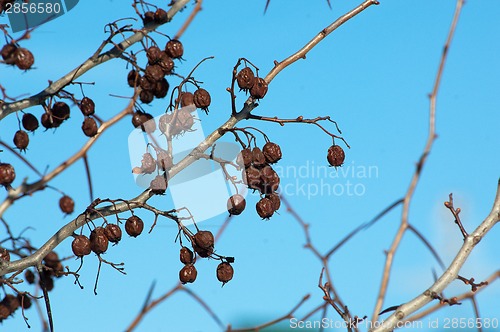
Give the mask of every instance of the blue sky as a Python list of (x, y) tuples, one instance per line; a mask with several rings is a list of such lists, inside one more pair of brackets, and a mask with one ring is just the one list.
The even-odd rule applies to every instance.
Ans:
[[(295, 179), (284, 171), (302, 167), (311, 170), (325, 166), (330, 139), (317, 128), (292, 124), (283, 127), (270, 123), (242, 123), (260, 128), (282, 146), (283, 158), (276, 167), (284, 172), (281, 183), (291, 189), (288, 201), (309, 224), (312, 240), (321, 251), (327, 251), (351, 230), (378, 213), (405, 193), (426, 138), (428, 122), (428, 98), (455, 6), (454, 0), (430, 1), (382, 0), (380, 6), (372, 7), (340, 28), (301, 60), (278, 75), (254, 114), (292, 118), (300, 115), (311, 118), (328, 115), (337, 121), (351, 147), (346, 153), (346, 174), (330, 169), (327, 177), (309, 175)], [(472, 231), (490, 211), (500, 171), (498, 124), (500, 120), (499, 9), (493, 0), (465, 4), (448, 59), (437, 104), (437, 139), (412, 202), (410, 220), (433, 244), (447, 264), (461, 245), (461, 236), (443, 203), (453, 191), (456, 205), (461, 207), (464, 226)], [(245, 213), (232, 221), (216, 247), (219, 253), (236, 257), (234, 279), (222, 289), (215, 277), (216, 261), (198, 261), (198, 280), (189, 287), (202, 297), (222, 319), (236, 327), (275, 318), (286, 313), (308, 292), (312, 297), (296, 315), (302, 316), (323, 301), (317, 285), (321, 264), (303, 246), (305, 239), (299, 224), (283, 209), (269, 221), (261, 221), (253, 209), (258, 197), (249, 196)], [(266, 74), (274, 64), (297, 50), (323, 28), (359, 3), (355, 1), (333, 1), (331, 11), (324, 1), (294, 1), (272, 0), (267, 13), (263, 16), (264, 1), (205, 1), (203, 9), (183, 37), (186, 59), (176, 70), (186, 75), (197, 62), (208, 55), (216, 57), (200, 66), (195, 75), (213, 95), (209, 115), (199, 114), (205, 134), (218, 127), (230, 114), (229, 94), (224, 89), (230, 85), (231, 70), (239, 57), (247, 57)], [(105, 266), (101, 274), (98, 297), (92, 291), (97, 265), (95, 257), (87, 257), (81, 273), (82, 291), (68, 278), (58, 280), (50, 298), (57, 331), (123, 330), (140, 309), (151, 283), (156, 280), (155, 297), (174, 286), (180, 267), (175, 225), (163, 220), (152, 233), (125, 239), (116, 247), (110, 248), (104, 258), (126, 264), (127, 277)], [(0, 66), (0, 81), (12, 96), (35, 93), (88, 58), (104, 38), (103, 25), (118, 18), (135, 16), (131, 5), (122, 1), (81, 2), (69, 13), (38, 28), (22, 45), (34, 52), (36, 69), (25, 73), (6, 66)], [(399, 222), (400, 209), (395, 209), (370, 230), (361, 233), (332, 258), (330, 267), (336, 286), (352, 313), (371, 316), (379, 285), (385, 250), (389, 247)], [(131, 175), (127, 139), (132, 127), (128, 118), (104, 134), (89, 154), (96, 197), (132, 198), (141, 191)], [(412, 298), (432, 283), (432, 269), (441, 270), (426, 248), (410, 234), (406, 235), (395, 260), (386, 306), (396, 305)], [(3, 215), (17, 233), (30, 224), (34, 229), (27, 232), (36, 247), (71, 219), (59, 213), (57, 191), (47, 190), (18, 202)], [(217, 331), (217, 326), (204, 310), (182, 292), (160, 306), (146, 317), (136, 331)], [(54, 167), (67, 158), (87, 140), (80, 132), (82, 116), (74, 106), (71, 119), (54, 133), (37, 131), (31, 138), (27, 156), (41, 170)], [(106, 120), (126, 106), (126, 101), (109, 95), (130, 96), (131, 90), (126, 84), (125, 62), (116, 59), (90, 71), (78, 80), (97, 83), (84, 89), (95, 101), (97, 114)], [(475, 250), (461, 272), (480, 281), (499, 268), (499, 230), (494, 228)], [(75, 198), (77, 211), (82, 211), (90, 203), (82, 163), (78, 163), (54, 180), (53, 185)], [(497, 282), (478, 296), (482, 317), (498, 318), (500, 287)], [(432, 318), (473, 317), (470, 303), (446, 309)], [(14, 114), (0, 122), (0, 139), (10, 143), (18, 124)], [(347, 188), (348, 182), (364, 190), (362, 195), (326, 193), (314, 195), (310, 192), (320, 188)], [(0, 160), (16, 165), (18, 185), (23, 177), (37, 179), (10, 154), (3, 151)], [(188, 14), (191, 6), (159, 31), (173, 36)], [(25, 329), (19, 313), (2, 325), (7, 332)], [(156, 116), (164, 112), (167, 100), (158, 100), (145, 108)], [(201, 227), (215, 231), (225, 218), (224, 214), (202, 223)], [(170, 209), (173, 203), (169, 195), (151, 200), (161, 208)], [(40, 322), (34, 309), (27, 313), (34, 331), (40, 330)], [(456, 281), (445, 294), (449, 296), (468, 290)], [(58, 248), (61, 257), (71, 254), (69, 239)], [(149, 226), (153, 220), (152, 214), (139, 212)], [(157, 34), (152, 36), (162, 45), (167, 39)], [(364, 177), (358, 172), (368, 169), (377, 170)], [(244, 94), (238, 95), (237, 106), (244, 102)], [(40, 106), (28, 110), (40, 115)], [(68, 89), (80, 96), (78, 87)], [(68, 261), (74, 269), (78, 262)], [(331, 310), (329, 317), (338, 319)]]

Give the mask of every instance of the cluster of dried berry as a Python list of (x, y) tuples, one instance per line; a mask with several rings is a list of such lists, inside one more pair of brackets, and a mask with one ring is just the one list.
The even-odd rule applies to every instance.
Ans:
[(19, 293), (17, 296), (11, 294), (7, 294), (0, 303), (0, 322), (12, 315), (16, 310), (22, 306), (25, 310), (26, 309), (30, 308), (32, 304), (29, 296), (24, 294)]
[[(210, 257), (214, 252), (214, 235), (209, 231), (199, 230), (192, 238), (192, 247), (197, 256), (204, 258)], [(196, 258), (192, 250), (184, 246), (180, 250), (180, 261), (185, 265), (179, 272), (179, 278), (182, 284), (195, 282), (197, 275), (197, 271), (194, 265)], [(217, 279), (224, 284), (232, 279), (234, 272), (233, 268), (230, 263), (235, 260), (232, 258), (226, 258), (225, 260), (221, 259), (223, 261), (217, 266), (216, 273)]]
[(20, 47), (13, 43), (8, 43), (2, 47), (0, 53), (4, 62), (7, 64), (16, 66), (22, 70), (28, 70), (33, 66), (34, 62), (34, 57), (32, 53), (28, 49)]
[(266, 81), (262, 78), (255, 76), (251, 68), (246, 67), (239, 71), (236, 77), (237, 83), (240, 89), (246, 91), (250, 92), (251, 96), (256, 99), (262, 99), (266, 94), (268, 90), (268, 85)]
[[(117, 244), (122, 238), (122, 231), (119, 225), (109, 223), (104, 227), (98, 226), (91, 231), (90, 237), (83, 235), (75, 235), (72, 244), (72, 250), (74, 255), (80, 258), (84, 256), (88, 255), (92, 252), (99, 255), (107, 251), (110, 242), (113, 244)], [(141, 218), (133, 215), (127, 219), (125, 223), (125, 230), (128, 235), (132, 237), (136, 237), (140, 235), (144, 228), (144, 223)]]

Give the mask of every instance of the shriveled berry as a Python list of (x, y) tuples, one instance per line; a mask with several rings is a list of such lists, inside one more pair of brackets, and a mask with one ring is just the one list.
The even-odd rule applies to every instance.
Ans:
[(184, 52), (182, 43), (179, 40), (173, 39), (166, 43), (165, 51), (171, 58), (176, 59), (181, 58)]
[(11, 314), (10, 310), (8, 306), (2, 303), (0, 303), (0, 323), (3, 320), (8, 318)]
[(265, 165), (266, 164), (266, 160), (265, 156), (262, 151), (259, 147), (254, 147), (252, 150), (252, 162), (255, 167), (261, 167)]
[(160, 60), (162, 52), (162, 50), (156, 46), (152, 46), (147, 49), (146, 54), (148, 60), (148, 64), (150, 65), (154, 65), (155, 64)]
[(69, 214), (73, 213), (74, 209), (74, 204), (75, 206), (74, 200), (70, 197), (66, 195), (65, 195), (61, 197), (59, 201), (59, 206), (62, 212)]
[(2, 57), (3, 60), (8, 64), (15, 64), (15, 59), (14, 54), (18, 47), (15, 44), (9, 43), (5, 45), (4, 45), (1, 50), (0, 53)]
[(90, 98), (88, 97), (84, 97), (80, 102), (79, 107), (81, 111), (84, 116), (89, 116), (94, 114), (95, 112), (95, 105), (94, 101)]
[(153, 90), (153, 93), (156, 98), (164, 98), (168, 93), (169, 88), (169, 84), (167, 80), (164, 78), (155, 83)]
[(41, 273), (40, 277), (39, 282), (40, 287), (44, 288), (48, 291), (52, 291), (54, 287), (54, 280), (50, 271), (45, 270)]
[(84, 134), (88, 137), (92, 137), (96, 135), (98, 131), (98, 128), (97, 123), (95, 119), (91, 117), (86, 117), (83, 122), (81, 127)]
[(198, 88), (194, 93), (193, 97), (193, 101), (196, 107), (204, 110), (207, 111), (209, 106), (211, 102), (211, 98), (209, 92), (202, 88)]
[(29, 143), (29, 137), (27, 133), (23, 130), (19, 130), (15, 133), (13, 141), (15, 146), (22, 151), (26, 149), (28, 147)]
[(275, 211), (279, 210), (279, 209), (281, 205), (281, 201), (279, 195), (280, 194), (274, 193), (264, 196), (269, 199), (270, 199), (272, 203), (273, 209)]
[(96, 227), (93, 231), (92, 229), (90, 236), (91, 250), (98, 255), (104, 253), (108, 248), (109, 243), (108, 239), (105, 234), (105, 231), (103, 227)]
[(263, 99), (266, 94), (268, 90), (268, 85), (267, 83), (264, 79), (257, 77), (254, 78), (254, 83), (250, 91), (251, 96), (256, 99)]
[(180, 261), (184, 264), (192, 264), (194, 261), (194, 255), (192, 251), (188, 248), (186, 247), (182, 247), (180, 250)]
[(154, 132), (156, 129), (156, 124), (151, 114), (142, 112), (141, 111), (137, 111), (133, 114), (132, 119), (132, 123), (135, 128), (136, 128), (140, 126), (142, 130), (147, 132), (150, 133)]
[(147, 104), (151, 103), (154, 99), (154, 94), (152, 91), (146, 90), (142, 90), (140, 93), (139, 98), (142, 103)]
[(280, 183), (280, 179), (278, 175), (271, 166), (267, 165), (261, 169), (260, 173), (262, 189), (263, 194), (264, 193), (269, 194), (276, 191), (278, 188)]
[(136, 70), (132, 70), (128, 73), (127, 78), (127, 82), (130, 87), (134, 87), (139, 84), (139, 80), (141, 79), (141, 76)]
[(125, 225), (125, 229), (128, 235), (134, 237), (135, 237), (139, 236), (142, 232), (144, 227), (144, 223), (141, 218), (138, 217), (134, 215), (130, 217), (126, 221)]
[(105, 228), (105, 234), (109, 241), (113, 243), (117, 243), (121, 240), (122, 236), (122, 232), (120, 227), (118, 225), (114, 224), (107, 224)]
[(161, 67), (158, 65), (147, 65), (145, 71), (145, 76), (149, 81), (154, 82), (160, 81), (160, 80), (164, 78), (165, 74)]
[[(160, 131), (161, 131), (165, 134), (170, 134), (171, 136), (175, 136), (180, 134), (186, 131), (190, 130), (194, 123), (194, 119), (191, 113), (187, 109), (184, 108), (177, 110), (173, 113), (168, 113), (161, 116), (159, 122)], [(166, 132), (168, 128), (169, 132)]]
[(158, 175), (151, 181), (150, 186), (152, 193), (159, 195), (160, 195), (164, 194), (168, 186), (168, 182), (164, 175)]
[(186, 265), (180, 270), (179, 275), (179, 280), (184, 284), (189, 283), (193, 283), (196, 279), (197, 275), (197, 271), (194, 265), (190, 264), (191, 265)]
[(10, 164), (4, 163), (0, 163), (0, 185), (7, 186), (11, 184), (14, 180), (16, 176), (14, 167)]
[(17, 296), (18, 302), (19, 300), (20, 306), (24, 309), (28, 309), (31, 307), (32, 303), (31, 299), (28, 295), (24, 294), (18, 294)]
[(255, 77), (253, 72), (251, 68), (247, 67), (245, 67), (238, 73), (236, 77), (239, 88), (243, 90), (250, 90), (254, 84), (254, 79)]
[(189, 92), (182, 92), (180, 96), (180, 103), (181, 107), (185, 107), (190, 105), (194, 105), (194, 97), (193, 93)]
[(145, 76), (144, 76), (139, 79), (139, 85), (144, 92), (144, 90), (148, 91), (152, 91), (153, 90), (155, 85), (155, 81), (150, 80)]
[(259, 190), (259, 192), (262, 188), (262, 182), (259, 169), (258, 170), (255, 166), (251, 166), (242, 171), (242, 175), (243, 181), (250, 189)]
[(246, 201), (245, 199), (242, 195), (238, 194), (237, 194), (230, 196), (227, 202), (227, 208), (228, 212), (232, 215), (238, 215), (242, 213), (246, 206)]
[(10, 254), (7, 250), (7, 249), (0, 247), (0, 260), (4, 260), (5, 261), (10, 262)]
[(204, 257), (204, 258), (209, 256), (213, 253), (214, 243), (214, 238), (213, 234), (209, 231), (199, 231), (194, 235), (193, 240), (193, 248), (199, 256)]
[(161, 24), (168, 22), (168, 15), (166, 11), (161, 8), (158, 8), (155, 13), (154, 15), (154, 19), (156, 23)]
[(141, 172), (146, 174), (150, 174), (154, 172), (156, 169), (156, 161), (150, 153), (144, 153), (141, 162)]
[(149, 25), (147, 24), (153, 23), (155, 19), (155, 15), (154, 12), (150, 11), (148, 11), (144, 13), (143, 22), (144, 26)]
[(24, 129), (28, 131), (34, 131), (39, 127), (39, 123), (38, 120), (33, 114), (29, 113), (25, 113), (22, 118), (22, 124)]
[(163, 171), (165, 171), (169, 169), (173, 166), (173, 161), (171, 156), (167, 151), (162, 149), (158, 149), (156, 152), (158, 168)]
[(7, 294), (3, 300), (2, 299), (2, 304), (6, 305), (9, 309), (11, 313), (13, 313), (20, 307), (20, 303), (17, 297), (11, 294)]
[(41, 123), (44, 128), (48, 129), (53, 128), (57, 128), (62, 122), (62, 120), (57, 119), (53, 117), (51, 113), (43, 113), (41, 117)]
[(272, 216), (274, 212), (273, 205), (271, 200), (267, 198), (262, 198), (256, 205), (256, 209), (259, 216), (264, 219), (268, 219)]
[(34, 57), (33, 55), (28, 49), (24, 48), (17, 48), (14, 53), (15, 63), (18, 68), (22, 70), (27, 70), (31, 68), (34, 63)]
[(45, 265), (50, 268), (56, 271), (62, 271), (63, 269), (62, 265), (57, 253), (53, 251), (51, 251), (45, 256), (43, 260)]
[(217, 279), (224, 284), (231, 280), (233, 278), (234, 270), (232, 266), (227, 262), (222, 262), (217, 266), (216, 275), (217, 275)]
[(77, 235), (72, 242), (72, 250), (74, 255), (78, 257), (82, 257), (90, 254), (91, 250), (91, 242), (89, 238), (87, 236), (83, 235)]
[(68, 119), (70, 116), (70, 107), (64, 102), (56, 102), (52, 107), (52, 116), (62, 121)]
[(279, 145), (275, 143), (271, 142), (267, 142), (263, 147), (263, 153), (267, 162), (268, 163), (273, 164), (271, 163), (275, 163), (278, 161), (282, 158), (282, 153)]
[(241, 167), (246, 167), (244, 168), (250, 167), (253, 160), (253, 157), (252, 152), (249, 148), (245, 148), (238, 154), (237, 159), (237, 164)]
[(170, 75), (172, 72), (174, 68), (174, 62), (173, 60), (166, 52), (162, 51), (160, 58), (157, 64), (160, 66), (163, 71), (165, 75)]
[(335, 167), (342, 166), (343, 163), (345, 158), (345, 154), (343, 149), (340, 146), (336, 145), (332, 145), (328, 150), (327, 159), (330, 165)]
[(24, 274), (25, 281), (29, 284), (33, 284), (35, 281), (35, 276), (32, 270), (28, 269), (27, 269)]

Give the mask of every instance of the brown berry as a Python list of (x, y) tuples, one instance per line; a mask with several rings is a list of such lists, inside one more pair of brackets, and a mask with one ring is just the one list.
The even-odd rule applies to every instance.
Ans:
[(0, 303), (0, 322), (5, 319), (6, 319), (11, 315), (10, 308), (6, 305), (2, 303)]
[(29, 284), (33, 284), (35, 281), (35, 276), (32, 270), (28, 269), (27, 269), (24, 274), (25, 281)]
[(146, 90), (142, 90), (140, 93), (139, 98), (142, 103), (147, 104), (151, 103), (154, 99), (154, 94), (152, 91)]
[(249, 148), (245, 148), (238, 154), (237, 159), (237, 164), (241, 167), (246, 167), (244, 168), (250, 167), (253, 160), (253, 157), (252, 152)]
[(32, 304), (31, 299), (28, 295), (19, 293), (17, 296), (18, 302), (19, 300), (20, 306), (24, 309), (28, 309), (30, 308)]
[(157, 175), (150, 183), (150, 187), (153, 194), (161, 195), (164, 194), (168, 186), (168, 182), (164, 175)]
[(50, 271), (45, 270), (41, 273), (40, 277), (39, 282), (40, 287), (44, 288), (48, 291), (52, 291), (54, 287), (54, 279), (53, 279), (51, 274)]
[(231, 280), (233, 278), (234, 270), (232, 266), (227, 262), (222, 262), (217, 266), (216, 275), (217, 275), (217, 279), (224, 284)]
[(271, 163), (275, 163), (278, 161), (282, 158), (282, 153), (279, 145), (275, 143), (271, 142), (267, 142), (263, 147), (263, 153), (267, 162), (268, 163), (273, 164)]
[(10, 262), (10, 254), (8, 250), (7, 252), (7, 249), (0, 247), (0, 260), (4, 260), (5, 261)]
[(147, 49), (146, 54), (148, 60), (148, 64), (151, 65), (157, 64), (157, 63), (160, 59), (161, 58), (162, 50), (156, 46), (152, 46)]
[(91, 242), (87, 236), (83, 235), (77, 235), (72, 242), (72, 250), (74, 255), (78, 257), (82, 257), (90, 254), (91, 250)]
[(266, 94), (268, 90), (268, 85), (267, 83), (264, 79), (257, 77), (254, 78), (254, 83), (250, 91), (251, 96), (256, 99), (263, 99)]
[(69, 214), (73, 213), (75, 204), (72, 198), (66, 195), (62, 196), (59, 201), (59, 206), (62, 212)]
[(97, 123), (94, 118), (90, 117), (85, 117), (81, 127), (84, 134), (88, 137), (92, 137), (96, 135), (98, 131), (98, 128)]
[[(156, 129), (156, 124), (154, 120), (152, 115), (148, 113), (144, 113), (140, 111), (138, 111), (133, 114), (132, 119), (132, 123), (135, 128), (139, 127), (140, 126), (142, 130), (147, 132), (150, 133), (154, 132)], [(154, 121), (149, 121), (152, 120)]]
[(207, 111), (209, 106), (211, 102), (211, 98), (209, 92), (202, 88), (198, 88), (194, 93), (193, 97), (193, 101), (196, 107), (204, 110)]
[(52, 107), (52, 115), (59, 120), (63, 121), (69, 118), (70, 116), (70, 109), (68, 105), (64, 102), (56, 102)]
[(254, 79), (255, 77), (253, 72), (251, 68), (247, 67), (245, 67), (238, 73), (236, 77), (239, 88), (243, 90), (250, 90), (252, 87), (254, 83)]
[(2, 304), (6, 305), (9, 309), (11, 313), (13, 313), (20, 307), (20, 303), (17, 297), (11, 294), (7, 294), (3, 300), (2, 299)]
[(334, 167), (342, 166), (343, 163), (345, 158), (345, 154), (343, 149), (340, 146), (336, 145), (332, 145), (328, 150), (327, 159), (330, 165)]
[(18, 68), (22, 70), (27, 70), (31, 68), (34, 63), (34, 57), (33, 55), (28, 49), (24, 48), (17, 48), (14, 53), (15, 63)]
[(141, 163), (141, 172), (146, 174), (150, 174), (154, 172), (156, 169), (156, 161), (150, 153), (145, 153), (142, 158)]
[(156, 152), (157, 158), (157, 164), (159, 169), (163, 171), (169, 170), (173, 165), (173, 161), (171, 155), (166, 151), (162, 149), (158, 149)]
[(265, 165), (266, 164), (266, 160), (265, 156), (262, 151), (259, 147), (254, 147), (252, 150), (252, 162), (255, 167), (261, 167)]
[(0, 52), (3, 59), (7, 64), (15, 64), (15, 59), (14, 54), (18, 47), (14, 44), (11, 43), (4, 45)]
[(62, 269), (61, 261), (60, 260), (57, 253), (53, 251), (51, 251), (45, 256), (43, 260), (45, 265), (50, 268), (57, 271), (61, 271)]
[(28, 147), (29, 143), (29, 137), (27, 133), (23, 130), (19, 130), (15, 133), (13, 141), (15, 146), (22, 151), (23, 151)]
[(188, 248), (186, 247), (182, 247), (180, 250), (180, 261), (184, 264), (192, 264), (194, 261), (194, 255), (192, 251)]
[(179, 277), (180, 281), (184, 284), (189, 283), (191, 283), (195, 281), (197, 276), (197, 271), (195, 267), (196, 266), (189, 264), (191, 265), (186, 265), (181, 269), (179, 273)]
[(230, 196), (227, 202), (227, 208), (228, 212), (232, 215), (237, 215), (241, 214), (244, 210), (246, 206), (246, 202), (245, 198), (241, 195), (237, 194)]
[(164, 78), (155, 83), (153, 90), (153, 93), (156, 98), (165, 98), (168, 93), (169, 88), (169, 84), (167, 80)]
[(125, 225), (125, 229), (128, 235), (134, 237), (135, 237), (139, 236), (142, 232), (144, 227), (144, 223), (141, 218), (138, 217), (134, 215), (130, 217), (126, 221)]
[(172, 72), (174, 68), (174, 62), (173, 60), (166, 52), (162, 51), (160, 57), (160, 58), (157, 64), (160, 66), (163, 71), (165, 75), (169, 75), (173, 73)]
[(272, 203), (273, 209), (275, 211), (279, 210), (279, 209), (281, 205), (281, 201), (279, 195), (280, 194), (274, 193), (264, 196), (269, 199), (270, 199)]
[(29, 113), (25, 113), (22, 118), (22, 124), (24, 129), (28, 131), (34, 131), (39, 127), (39, 123), (38, 120), (33, 114)]
[(105, 234), (105, 231), (103, 227), (96, 227), (93, 231), (92, 229), (90, 236), (91, 250), (98, 255), (104, 253), (108, 248), (109, 243), (108, 239)]
[(261, 182), (262, 182), (259, 169), (253, 166), (251, 166), (243, 170), (242, 174), (243, 182), (251, 189), (257, 190), (261, 190), (262, 185)]
[(260, 171), (262, 190), (263, 193), (269, 194), (276, 191), (278, 188), (280, 183), (280, 179), (278, 175), (271, 166), (267, 165)]
[(194, 235), (193, 240), (193, 248), (200, 257), (204, 257), (204, 258), (209, 256), (213, 253), (214, 243), (214, 238), (213, 234), (209, 231), (199, 231)]
[(168, 15), (166, 11), (161, 8), (158, 8), (154, 14), (154, 21), (159, 24), (162, 24), (168, 22)]
[(14, 167), (10, 164), (4, 163), (0, 163), (0, 185), (7, 186), (11, 184), (14, 180), (16, 175)]
[(52, 115), (51, 113), (43, 113), (41, 117), (41, 123), (43, 127), (47, 129), (54, 128), (58, 127), (62, 122), (62, 120), (55, 119)]
[(155, 13), (151, 11), (148, 11), (144, 13), (143, 22), (144, 26), (145, 26), (149, 24), (154, 22), (155, 20)]
[(273, 205), (271, 200), (267, 198), (262, 198), (256, 205), (256, 209), (259, 216), (264, 219), (268, 219), (272, 216), (274, 212)]
[[(154, 82), (160, 81), (160, 80), (164, 78), (165, 74), (161, 67), (158, 65), (147, 65), (145, 71), (145, 76), (149, 81)], [(154, 84), (153, 87), (154, 89)]]
[(141, 79), (141, 76), (136, 70), (132, 70), (128, 73), (127, 78), (127, 82), (130, 87), (134, 87), (139, 84), (139, 80)]
[(182, 43), (179, 40), (173, 39), (166, 43), (165, 51), (171, 58), (176, 59), (181, 58), (183, 54), (183, 47)]
[(122, 232), (120, 227), (118, 225), (114, 224), (107, 224), (105, 228), (105, 234), (108, 239), (111, 243), (117, 243), (121, 240), (122, 236)]
[(91, 98), (85, 97), (80, 101), (79, 107), (81, 111), (84, 116), (89, 116), (94, 114), (95, 112), (95, 105), (94, 101)]
[(194, 97), (193, 93), (189, 92), (182, 92), (180, 96), (180, 103), (181, 107), (185, 107), (190, 105), (194, 105)]

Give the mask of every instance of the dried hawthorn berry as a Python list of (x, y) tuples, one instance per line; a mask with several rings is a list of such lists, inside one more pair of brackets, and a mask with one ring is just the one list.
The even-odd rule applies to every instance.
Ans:
[(164, 194), (168, 186), (168, 182), (166, 178), (162, 175), (158, 175), (151, 181), (150, 185), (151, 191), (155, 194), (159, 195)]
[(176, 59), (181, 58), (184, 52), (182, 43), (179, 40), (173, 39), (166, 43), (165, 51), (171, 58)]
[(213, 253), (214, 243), (214, 238), (213, 234), (209, 231), (199, 231), (194, 235), (193, 240), (193, 248), (199, 256), (204, 257), (204, 258), (209, 256)]
[(114, 224), (107, 224), (105, 228), (105, 234), (108, 239), (111, 243), (117, 243), (121, 240), (122, 236), (122, 232), (120, 227), (118, 225)]
[(211, 98), (209, 92), (202, 88), (198, 88), (194, 93), (193, 97), (193, 101), (196, 107), (204, 110), (207, 111), (209, 106), (211, 102)]
[(269, 194), (276, 191), (278, 188), (280, 183), (280, 179), (278, 175), (271, 166), (267, 165), (260, 172), (262, 187), (264, 193)]
[(245, 198), (241, 195), (237, 194), (230, 196), (227, 202), (227, 208), (228, 212), (232, 215), (237, 215), (241, 214), (244, 210), (246, 206), (246, 202)]
[(141, 163), (141, 172), (146, 174), (150, 174), (154, 172), (156, 169), (156, 161), (150, 153), (145, 153), (142, 158)]
[(7, 250), (7, 249), (0, 247), (0, 259), (2, 260), (6, 260), (4, 261), (10, 262), (10, 254)]
[(169, 84), (167, 80), (164, 78), (155, 83), (153, 90), (153, 93), (156, 98), (164, 98), (168, 93), (169, 88)]
[(148, 60), (148, 64), (150, 65), (154, 65), (155, 64), (160, 60), (161, 56), (162, 50), (156, 46), (152, 46), (147, 49), (146, 54)]
[(181, 92), (180, 97), (180, 103), (181, 107), (185, 107), (190, 105), (194, 105), (194, 97), (193, 93), (189, 92)]
[(132, 70), (128, 73), (127, 78), (127, 82), (130, 87), (134, 87), (138, 84), (140, 79), (141, 79), (141, 75), (135, 70)]
[(151, 103), (154, 99), (154, 93), (151, 91), (147, 90), (143, 90), (140, 92), (139, 99), (140, 99), (142, 103), (147, 104)]
[(7, 294), (3, 300), (2, 299), (2, 304), (6, 305), (9, 309), (11, 313), (13, 313), (20, 307), (20, 303), (17, 297), (11, 294)]
[(50, 268), (56, 271), (62, 271), (63, 269), (62, 265), (57, 253), (53, 251), (51, 251), (45, 256), (43, 260), (45, 265)]
[(35, 281), (35, 276), (32, 270), (28, 269), (27, 269), (24, 274), (24, 277), (27, 283), (29, 284), (33, 284)]
[[(158, 65), (147, 65), (145, 71), (145, 76), (148, 80), (152, 82), (156, 82), (164, 78), (165, 74), (161, 67)], [(154, 84), (153, 87), (154, 89)]]
[(18, 302), (19, 300), (20, 306), (24, 309), (28, 309), (30, 308), (32, 304), (31, 300), (29, 296), (25, 294), (18, 294), (17, 296)]
[(28, 49), (24, 48), (17, 48), (14, 53), (15, 63), (18, 68), (22, 70), (27, 70), (31, 68), (34, 63), (34, 57), (33, 55)]
[(95, 105), (94, 101), (91, 98), (85, 97), (80, 101), (79, 107), (81, 111), (84, 116), (89, 116), (94, 114), (95, 112)]
[(83, 235), (77, 235), (72, 242), (72, 250), (74, 255), (78, 257), (82, 257), (90, 254), (91, 250), (91, 242), (87, 236)]
[(28, 147), (29, 143), (29, 137), (27, 133), (23, 130), (18, 130), (15, 134), (13, 140), (15, 146), (22, 151), (26, 149)]
[(328, 149), (327, 158), (327, 159), (330, 165), (335, 167), (342, 166), (343, 163), (345, 158), (345, 154), (343, 149), (339, 146), (337, 145), (333, 145)]
[(45, 270), (41, 273), (40, 277), (39, 282), (40, 287), (46, 287), (44, 288), (48, 291), (52, 291), (54, 287), (54, 280), (51, 275), (49, 271)]
[(154, 88), (155, 82), (148, 79), (148, 78), (144, 76), (139, 79), (139, 85), (144, 92), (144, 90), (148, 91), (152, 91)]
[(256, 205), (256, 209), (259, 216), (264, 219), (268, 219), (272, 216), (274, 212), (273, 205), (271, 200), (267, 198), (262, 198)]
[(244, 183), (251, 189), (257, 190), (261, 190), (261, 179), (260, 172), (256, 167), (252, 166), (251, 166), (244, 170), (242, 175)]
[(62, 212), (69, 214), (73, 213), (74, 209), (74, 202), (72, 198), (66, 195), (62, 196), (59, 201), (59, 206)]
[(14, 167), (10, 164), (4, 163), (0, 163), (0, 185), (7, 186), (11, 184), (14, 180), (16, 175)]
[(154, 14), (154, 19), (156, 23), (161, 24), (168, 22), (168, 15), (166, 11), (161, 8), (158, 8)]
[(183, 132), (190, 130), (194, 123), (194, 119), (191, 113), (186, 109), (180, 109), (173, 113), (167, 113), (160, 117), (159, 123), (160, 131), (167, 135), (167, 129), (169, 129), (169, 133), (172, 137), (180, 134)]
[(254, 84), (254, 79), (255, 77), (253, 72), (251, 68), (247, 67), (245, 67), (238, 73), (236, 77), (237, 83), (240, 89), (245, 90), (250, 90)]
[(135, 237), (139, 236), (142, 232), (144, 227), (144, 223), (141, 218), (138, 217), (134, 215), (130, 217), (126, 221), (125, 225), (125, 229), (128, 235), (134, 237)]
[(194, 255), (192, 251), (188, 248), (186, 247), (182, 247), (180, 250), (180, 261), (184, 264), (192, 264), (194, 261)]
[(254, 83), (250, 91), (251, 96), (256, 99), (263, 99), (266, 94), (268, 90), (268, 85), (267, 83), (264, 79), (257, 77), (254, 78)]
[(0, 52), (3, 60), (8, 64), (15, 64), (15, 59), (14, 54), (18, 47), (14, 44), (11, 43), (4, 45)]
[[(156, 129), (156, 124), (154, 120), (152, 115), (148, 113), (144, 113), (140, 111), (137, 111), (133, 114), (132, 119), (132, 123), (135, 128), (139, 127), (140, 126), (142, 130), (147, 132), (150, 133), (154, 132)], [(154, 121), (149, 121), (152, 120)]]
[(171, 156), (167, 151), (162, 149), (159, 149), (155, 152), (157, 152), (157, 162), (158, 168), (164, 171), (168, 170), (169, 169), (173, 166), (173, 161)]
[(1, 303), (0, 303), (0, 323), (3, 320), (8, 318), (11, 314), (10, 309), (5, 304)]
[(254, 147), (252, 150), (252, 162), (254, 166), (259, 167), (263, 166), (266, 164), (266, 160), (265, 156), (262, 151), (259, 147)]
[(240, 167), (244, 167), (246, 168), (250, 167), (253, 160), (253, 157), (252, 152), (249, 148), (245, 148), (238, 154), (237, 159), (237, 163)]
[(273, 210), (275, 211), (279, 210), (279, 209), (281, 205), (281, 201), (279, 196), (277, 193), (273, 193), (265, 196), (265, 197), (272, 201)]
[(275, 163), (281, 159), (282, 157), (282, 153), (279, 145), (275, 143), (271, 142), (267, 142), (263, 147), (263, 153), (267, 162), (271, 164)]
[(64, 102), (56, 102), (52, 107), (52, 116), (62, 121), (68, 119), (70, 116), (70, 107)]
[(98, 128), (97, 123), (94, 118), (90, 117), (86, 117), (83, 122), (81, 127), (84, 134), (88, 137), (92, 137), (96, 135), (98, 131)]
[(61, 123), (60, 121), (56, 121), (52, 116), (50, 113), (43, 113), (41, 117), (41, 122), (42, 126), (46, 129), (54, 128), (58, 127)]
[(173, 60), (166, 52), (162, 51), (161, 56), (157, 64), (160, 66), (163, 71), (165, 75), (170, 75), (172, 72), (174, 68), (174, 62)]
[(22, 124), (24, 129), (28, 131), (34, 131), (39, 127), (39, 123), (38, 120), (33, 114), (29, 113), (25, 113), (22, 118)]
[(233, 276), (234, 272), (233, 267), (227, 262), (221, 262), (217, 267), (216, 273), (217, 277), (218, 280), (224, 284), (231, 280)]
[(189, 264), (191, 265), (186, 265), (181, 269), (179, 273), (179, 277), (180, 281), (184, 284), (189, 283), (191, 283), (195, 281), (197, 276), (197, 271), (195, 267), (196, 266)]
[(155, 18), (155, 13), (151, 11), (148, 11), (144, 13), (143, 21), (143, 25), (145, 26), (153, 22), (154, 22)]
[(98, 255), (104, 253), (108, 248), (109, 243), (108, 239), (105, 234), (105, 231), (103, 227), (96, 227), (93, 231), (92, 229), (90, 236), (91, 250)]

